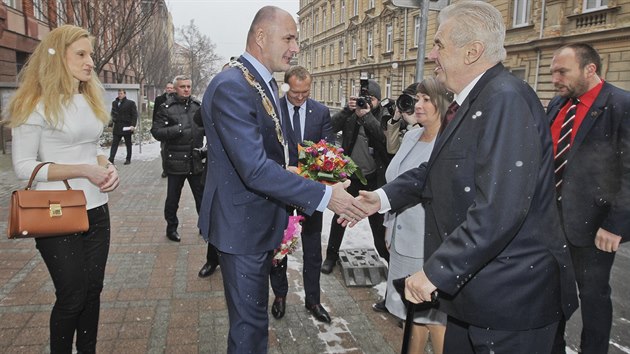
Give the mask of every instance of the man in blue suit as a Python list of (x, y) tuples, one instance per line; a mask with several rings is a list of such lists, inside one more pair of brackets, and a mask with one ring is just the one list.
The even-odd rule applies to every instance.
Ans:
[(291, 60), (298, 51), (296, 22), (290, 14), (276, 7), (266, 5), (255, 16), (247, 36), (246, 52), (237, 60), (230, 63), (232, 67), (221, 72), (212, 80), (205, 93), (202, 108), (202, 114), (208, 142), (208, 168), (199, 222), (199, 227), (204, 237), (218, 249), (229, 316), (228, 353), (266, 353), (268, 340), (268, 305), (269, 277), (273, 250), (279, 246), (288, 220), (287, 205), (308, 215), (327, 208), (355, 220), (366, 214), (345, 190), (349, 183), (339, 183), (331, 187), (304, 178), (288, 171), (288, 148), (284, 140), (289, 130), (281, 125), (277, 86), (272, 73), (289, 70)]
[[(547, 116), (551, 123), (551, 132), (556, 159), (556, 179), (557, 203), (572, 259), (578, 286), (583, 327), (581, 335), (580, 352), (586, 354), (608, 352), (613, 312), (609, 280), (614, 259), (620, 243), (630, 239), (630, 152), (630, 93), (600, 79), (601, 61), (599, 54), (592, 46), (580, 42), (564, 46), (555, 52), (551, 64), (552, 82), (559, 94), (548, 105)], [(565, 353), (564, 322), (561, 322), (554, 353)]]
[[(330, 113), (327, 107), (309, 97), (311, 88), (312, 77), (304, 67), (295, 66), (285, 72), (284, 81), (289, 87), (284, 97), (280, 98), (280, 103), (287, 139), (289, 143), (289, 166), (298, 166), (297, 146), (304, 140), (318, 142), (323, 139), (334, 144), (335, 137), (332, 129)], [(321, 246), (322, 212), (315, 212), (310, 216), (306, 216), (302, 224), (303, 274), (306, 307), (316, 319), (323, 322), (330, 323), (331, 319), (327, 311), (320, 303), (320, 272), (322, 263)], [(285, 315), (286, 301), (286, 296), (288, 292), (287, 267), (287, 256), (276, 266), (272, 267), (270, 280), (275, 297), (271, 311), (272, 315), (278, 320)]]

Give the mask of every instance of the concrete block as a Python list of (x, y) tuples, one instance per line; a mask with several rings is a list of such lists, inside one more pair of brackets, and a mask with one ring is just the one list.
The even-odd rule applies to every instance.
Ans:
[(387, 268), (380, 259), (377, 253), (372, 249), (343, 249), (339, 251), (339, 258), (346, 287), (373, 286), (385, 280), (387, 276)]

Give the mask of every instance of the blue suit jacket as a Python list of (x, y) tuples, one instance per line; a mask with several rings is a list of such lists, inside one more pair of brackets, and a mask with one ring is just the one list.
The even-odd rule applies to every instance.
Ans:
[[(247, 83), (240, 69), (230, 68), (218, 74), (211, 82), (204, 96), (202, 107), (202, 116), (208, 142), (208, 170), (199, 220), (199, 226), (205, 239), (210, 241), (220, 251), (232, 254), (253, 254), (272, 250), (280, 244), (287, 221), (286, 205), (290, 204), (308, 215), (313, 213), (324, 195), (325, 185), (311, 181), (287, 171), (284, 165), (284, 150), (277, 137), (273, 120), (264, 109), (261, 98), (255, 89)], [(247, 67), (264, 89), (268, 97), (273, 97), (259, 74), (247, 60), (241, 57), (240, 61)]]
[(554, 196), (553, 165), (553, 149), (544, 110), (536, 94), (526, 83), (507, 72), (500, 63), (485, 72), (462, 104), (454, 118), (437, 139), (429, 161), (418, 168), (410, 170), (383, 187), (394, 211), (423, 200), (426, 212), (424, 272), (440, 291), (440, 308), (451, 316), (476, 326), (502, 330), (521, 330), (541, 327), (560, 320), (563, 313), (567, 319), (577, 307), (577, 298), (570, 256), (564, 240)]
[[(306, 115), (303, 140), (307, 140), (317, 142), (323, 139), (332, 144), (335, 142), (335, 136), (332, 128), (330, 112), (326, 106), (310, 98), (306, 102)], [(292, 128), (291, 122), (293, 113), (289, 114), (287, 106), (287, 101), (286, 96), (280, 99), (280, 105), (284, 119), (283, 124), (285, 135), (289, 144), (289, 165), (293, 166), (297, 166), (297, 146), (296, 135)]]
[[(622, 242), (630, 240), (630, 97), (630, 93), (605, 82), (600, 92), (580, 126), (567, 156), (567, 164), (563, 173), (562, 202), (563, 226), (569, 242), (578, 247), (594, 246), (595, 234), (600, 227), (615, 234), (623, 236)], [(548, 104), (547, 115), (551, 125), (567, 100), (558, 96)]]

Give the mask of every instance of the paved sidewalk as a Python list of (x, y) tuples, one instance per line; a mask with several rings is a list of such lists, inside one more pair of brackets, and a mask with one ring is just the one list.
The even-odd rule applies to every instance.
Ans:
[[(190, 190), (185, 185), (179, 212), (181, 243), (177, 244), (166, 239), (163, 209), (166, 191), (166, 179), (160, 178), (161, 164), (159, 158), (149, 161), (132, 161), (131, 165), (119, 165), (122, 184), (110, 197), (112, 240), (102, 300), (98, 348), (98, 353), (225, 353), (228, 321), (220, 271), (205, 279), (198, 278), (197, 273), (205, 261), (206, 246), (197, 232), (194, 204)], [(269, 353), (394, 353), (399, 351), (402, 333), (392, 317), (373, 312), (370, 305), (380, 298), (374, 288), (346, 288), (338, 266), (332, 275), (322, 275), (322, 302), (334, 318), (331, 325), (317, 323), (303, 307), (302, 278), (296, 267), (289, 267), (290, 290), (287, 313), (281, 321), (270, 318)], [(55, 297), (52, 282), (33, 240), (6, 240), (7, 209), (10, 192), (23, 184), (17, 181), (11, 169), (10, 155), (0, 155), (0, 353), (48, 353), (48, 319)], [(301, 251), (295, 257), (301, 260)]]

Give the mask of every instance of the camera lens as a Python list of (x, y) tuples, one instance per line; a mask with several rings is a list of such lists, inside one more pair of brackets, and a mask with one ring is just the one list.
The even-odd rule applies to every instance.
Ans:
[(416, 98), (408, 94), (401, 94), (396, 101), (396, 104), (398, 108), (402, 113), (406, 113), (409, 114), (413, 113), (415, 109), (415, 105), (417, 101)]
[(365, 108), (367, 106), (367, 102), (364, 97), (358, 97), (356, 100), (356, 105), (361, 108)]

